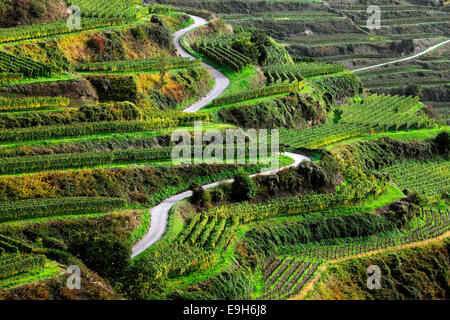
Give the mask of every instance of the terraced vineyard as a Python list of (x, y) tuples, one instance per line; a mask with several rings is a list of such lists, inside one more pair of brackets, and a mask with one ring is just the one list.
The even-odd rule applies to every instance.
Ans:
[(364, 125), (342, 124), (324, 124), (302, 130), (298, 130), (280, 129), (280, 142), (285, 145), (297, 148), (317, 148), (338, 141), (344, 140), (348, 138), (356, 137), (365, 133), (370, 133), (370, 128)]
[(375, 128), (382, 128), (385, 130), (393, 129), (398, 130), (403, 127), (410, 128), (421, 128), (431, 126), (431, 120), (425, 114), (421, 113), (421, 109), (425, 106), (419, 102), (419, 98), (377, 95), (371, 95), (362, 102), (348, 105), (342, 108), (341, 122), (349, 124), (365, 124), (370, 127)]
[(123, 18), (114, 17), (110, 18), (84, 18), (83, 23), (80, 29), (69, 29), (67, 26), (67, 21), (65, 20), (34, 25), (16, 27), (3, 30), (0, 36), (0, 44), (5, 44), (10, 42), (47, 37), (55, 35), (67, 34), (83, 30), (87, 30), (131, 23), (133, 20), (129, 18)]
[[(314, 1), (198, 0), (155, 0), (148, 6), (136, 0), (5, 0), (0, 8), (0, 300), (22, 299), (147, 300), (281, 300), (309, 298), (324, 288), (311, 285), (344, 260), (353, 259), (352, 286), (329, 290), (330, 296), (403, 299), (448, 299), (448, 246), (438, 245), (410, 260), (416, 270), (393, 268), (381, 290), (367, 291), (366, 281), (367, 265), (353, 262), (385, 251), (397, 254), (386, 266), (402, 260), (404, 250), (415, 250), (449, 235), (449, 128), (445, 124), (449, 60), (448, 49), (443, 42), (448, 33), (448, 8), (441, 4), (417, 5), (404, 0), (380, 2), (383, 17), (380, 30), (366, 29), (367, 6), (358, 0), (350, 3)], [(67, 24), (69, 4), (81, 9), (81, 29), (70, 29)], [(81, 289), (71, 289), (70, 282), (78, 266), (81, 272)], [(398, 61), (432, 47), (416, 59)], [(166, 307), (167, 315), (179, 309)], [(410, 288), (419, 278), (421, 286)], [(395, 60), (386, 66), (371, 66)]]
[(26, 57), (20, 57), (12, 55), (2, 51), (0, 51), (0, 72), (10, 72), (23, 74), (26, 77), (48, 77), (55, 74), (62, 72), (51, 65), (39, 63), (30, 59)]
[(420, 226), (389, 236), (374, 237), (367, 239), (358, 239), (344, 244), (319, 246), (306, 246), (298, 251), (293, 257), (292, 252), (287, 253), (290, 255), (273, 257), (268, 260), (263, 271), (263, 280), (264, 284), (263, 293), (260, 298), (269, 300), (278, 299), (288, 299), (297, 296), (313, 278), (320, 266), (327, 262), (344, 259), (373, 252), (402, 246), (438, 237), (450, 230), (450, 210), (443, 211), (439, 208), (438, 210), (430, 208), (422, 208), (419, 220), (421, 221)]
[(220, 65), (224, 65), (230, 68), (235, 71), (241, 70), (251, 63), (251, 61), (249, 58), (225, 44), (217, 43), (211, 43), (204, 42), (196, 44), (195, 48), (200, 53), (204, 55), (209, 59), (215, 62)]
[(98, 213), (111, 211), (120, 208), (124, 206), (124, 202), (122, 199), (106, 198), (94, 198), (81, 197), (77, 198), (66, 198), (46, 199), (26, 200), (15, 202), (4, 203), (0, 212), (0, 222), (29, 219), (29, 218), (33, 218), (72, 214), (79, 214), (96, 212)]
[(295, 81), (294, 82), (285, 84), (276, 84), (260, 88), (238, 93), (226, 95), (217, 99), (213, 100), (212, 106), (218, 106), (230, 104), (253, 99), (263, 97), (285, 93), (297, 91), (301, 89), (304, 85), (304, 83)]
[(439, 161), (431, 161), (427, 162), (411, 161), (400, 162), (389, 167), (383, 169), (383, 171), (389, 174), (391, 178), (400, 188), (412, 190), (431, 198), (438, 198), (444, 192), (448, 193), (448, 189), (450, 182), (450, 162), (443, 160)]
[(420, 111), (425, 106), (420, 103), (418, 97), (404, 97), (380, 95), (376, 95), (367, 96), (363, 101), (354, 103), (341, 107), (336, 111), (339, 115), (339, 119), (337, 123), (329, 123), (308, 128), (300, 131), (298, 130), (280, 129), (280, 142), (285, 145), (297, 148), (318, 148), (328, 144), (365, 134), (371, 134), (384, 131), (405, 129), (422, 128), (431, 126), (433, 121)]
[(66, 107), (70, 104), (70, 99), (63, 97), (37, 97), (35, 98), (12, 98), (10, 99), (0, 98), (0, 112), (7, 112), (28, 110), (39, 109), (54, 107)]

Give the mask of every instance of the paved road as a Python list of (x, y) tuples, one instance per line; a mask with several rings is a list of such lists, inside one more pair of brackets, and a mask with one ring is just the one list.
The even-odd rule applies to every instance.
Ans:
[[(230, 80), (222, 73), (218, 70), (211, 66), (203, 62), (203, 66), (208, 69), (211, 73), (215, 80), (215, 84), (211, 91), (207, 93), (208, 94), (188, 108), (183, 111), (187, 112), (195, 112), (199, 110), (208, 104), (221, 95), (230, 84)], [(200, 17), (189, 15), (194, 20), (194, 24), (184, 29), (177, 31), (174, 35), (174, 39), (175, 45), (181, 57), (188, 57), (194, 60), (194, 57), (184, 50), (180, 43), (180, 39), (183, 35), (192, 30), (203, 25), (207, 24), (207, 20)]]
[(423, 55), (433, 50), (450, 42), (450, 40), (446, 40), (427, 49), (415, 55), (408, 57), (392, 61), (371, 66), (360, 68), (361, 69), (352, 70), (352, 72), (356, 72), (374, 68), (380, 67), (385, 65), (392, 64), (417, 58), (418, 57)]
[[(168, 198), (158, 205), (150, 209), (151, 221), (151, 225), (146, 235), (137, 243), (132, 247), (132, 259), (160, 240), (166, 231), (170, 209), (178, 202), (192, 196), (192, 191), (187, 191)], [(211, 91), (203, 98), (185, 110), (185, 112), (193, 112), (197, 111), (222, 94), (225, 89), (229, 86), (230, 82), (228, 78), (216, 69), (206, 64), (202, 64), (210, 70), (215, 79), (215, 85)], [(175, 33), (174, 38), (176, 46), (181, 56), (194, 58), (184, 50), (179, 43), (180, 37), (191, 30), (207, 23), (205, 19), (194, 16), (190, 16), (195, 20), (194, 24)], [(293, 166), (297, 166), (303, 161), (312, 161), (308, 158), (301, 155), (289, 153), (282, 154), (288, 156), (294, 159), (294, 163), (288, 166), (274, 170), (261, 173), (261, 175), (266, 175), (275, 173), (285, 168)], [(213, 188), (224, 182), (232, 182), (233, 178), (225, 181), (217, 182), (203, 186), (204, 189)]]
[[(191, 196), (193, 191), (187, 191), (170, 197), (151, 209), (150, 208), (151, 221), (151, 225), (146, 235), (137, 243), (132, 247), (132, 259), (160, 240), (166, 231), (170, 209), (177, 203)], [(292, 153), (287, 152), (282, 154), (294, 159), (294, 163), (288, 166), (259, 174), (256, 174), (251, 177), (259, 175), (267, 175), (272, 174), (289, 167), (297, 166), (304, 161), (312, 161), (307, 157)], [(221, 183), (227, 182), (230, 183), (234, 181), (232, 179), (221, 181), (202, 186), (205, 189), (209, 189), (217, 186)]]

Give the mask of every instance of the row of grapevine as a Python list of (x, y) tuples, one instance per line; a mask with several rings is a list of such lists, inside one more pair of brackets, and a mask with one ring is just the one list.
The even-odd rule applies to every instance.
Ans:
[(350, 124), (334, 124), (324, 124), (308, 128), (301, 130), (280, 128), (280, 143), (295, 148), (307, 148), (311, 149), (316, 148), (335, 142), (354, 137), (370, 132), (370, 128), (364, 125)]
[(126, 24), (133, 22), (133, 19), (127, 18), (85, 18), (81, 19), (81, 25), (79, 29), (69, 29), (66, 20), (61, 20), (53, 22), (9, 28), (2, 29), (0, 36), (0, 43), (4, 43), (23, 40), (32, 39), (49, 36), (77, 32), (84, 30), (95, 29), (103, 27)]
[[(395, 26), (402, 25), (406, 24), (411, 25), (419, 24), (434, 23), (450, 22), (450, 17), (447, 15), (442, 15), (440, 16), (435, 15), (431, 16), (411, 17), (400, 18), (398, 17), (394, 19), (383, 19), (380, 27)], [(359, 19), (354, 22), (362, 27), (367, 27), (367, 22), (363, 19), (359, 20)]]
[(21, 73), (15, 73), (3, 72), (1, 73), (0, 74), (0, 84), (3, 83), (9, 83), (15, 81), (21, 81), (23, 78), (23, 74)]
[(364, 87), (369, 89), (390, 88), (404, 87), (410, 85), (436, 85), (440, 84), (444, 85), (448, 84), (448, 78), (445, 76), (423, 76), (423, 73), (415, 74), (414, 73), (407, 76), (409, 77), (402, 80), (401, 84), (397, 78), (392, 79), (379, 77), (377, 78), (367, 78), (362, 80)]
[(39, 140), (64, 137), (90, 135), (104, 133), (112, 133), (135, 132), (154, 130), (166, 128), (173, 128), (178, 125), (178, 121), (166, 119), (152, 119), (145, 121), (127, 121), (105, 122), (99, 122), (83, 123), (59, 126), (48, 126), (27, 128), (23, 128), (12, 130), (0, 130), (0, 141), (16, 141)]
[(190, 113), (181, 111), (173, 110), (162, 110), (156, 107), (153, 111), (146, 110), (146, 113), (149, 118), (162, 118), (171, 119), (177, 121), (178, 125), (182, 125), (191, 124), (195, 121), (201, 121), (206, 122), (211, 120), (211, 115), (204, 113), (200, 113), (198, 112), (194, 113)]
[[(155, 250), (146, 254), (146, 259), (155, 271), (155, 278), (158, 278), (166, 276), (171, 277), (176, 277), (181, 275), (185, 275), (193, 271), (200, 271), (206, 269), (214, 262), (216, 257), (213, 252), (206, 251), (199, 247), (171, 242), (161, 242), (156, 245)], [(162, 251), (165, 254), (161, 254)]]
[(419, 102), (419, 97), (404, 97), (385, 95), (378, 95), (374, 94), (364, 99), (363, 101), (350, 104), (341, 108), (342, 114), (340, 123), (355, 124), (364, 124), (373, 128), (380, 128), (385, 131), (390, 130), (398, 130), (402, 128), (410, 129), (411, 128), (422, 128), (432, 125), (432, 121), (420, 110), (425, 106)]
[(69, 0), (70, 4), (80, 7), (81, 15), (82, 17), (86, 17), (113, 18), (129, 18), (136, 19), (140, 18), (145, 11), (142, 5), (142, 1), (132, 0), (98, 0), (94, 1), (88, 0)]
[(338, 64), (316, 63), (300, 63), (293, 65), (282, 65), (278, 66), (276, 65), (268, 67), (263, 70), (269, 84), (270, 83), (280, 83), (285, 82), (300, 81), (306, 78), (315, 76), (324, 75), (341, 72), (344, 71), (344, 66)]
[(292, 82), (294, 83), (272, 85), (233, 94), (231, 94), (215, 99), (212, 103), (213, 106), (217, 106), (230, 104), (253, 99), (263, 97), (285, 93), (296, 91), (300, 90), (305, 84), (302, 82)]
[(251, 59), (230, 47), (224, 44), (218, 44), (212, 43), (203, 42), (196, 44), (195, 49), (200, 53), (204, 55), (209, 59), (221, 65), (229, 66), (233, 71), (239, 71), (246, 67), (247, 65), (251, 64)]
[(36, 109), (48, 107), (66, 107), (70, 104), (70, 99), (65, 97), (44, 97), (22, 98), (0, 98), (0, 112), (5, 111), (7, 112), (12, 111), (16, 111), (32, 109)]
[[(268, 273), (263, 290), (264, 294), (259, 298), (268, 300), (277, 299), (287, 299), (298, 294), (302, 289), (311, 279), (315, 271), (319, 268), (320, 264), (316, 262), (313, 263), (300, 259), (285, 257), (279, 263), (276, 259), (274, 263), (276, 267), (272, 270), (264, 270)], [(270, 269), (272, 265), (268, 265)]]
[(172, 57), (168, 58), (157, 58), (151, 59), (129, 60), (89, 63), (83, 64), (77, 67), (77, 71), (97, 71), (120, 72), (143, 71), (160, 70), (165, 69), (190, 68), (200, 66), (203, 60), (199, 59), (192, 60), (188, 58), (176, 57)]
[(19, 241), (15, 239), (2, 234), (0, 234), (0, 254), (7, 252), (8, 253), (16, 253), (21, 252), (30, 253), (33, 251), (33, 247), (25, 243), (26, 242)]
[(295, 252), (295, 255), (301, 258), (317, 261), (323, 261), (336, 260), (383, 249), (401, 246), (438, 237), (450, 230), (450, 213), (447, 206), (447, 211), (439, 209), (439, 211), (431, 209), (423, 209), (420, 218), (424, 223), (408, 230), (399, 231), (390, 235), (380, 236), (358, 239), (354, 239), (349, 242), (334, 245), (323, 245), (321, 246), (307, 245)]
[(89, 213), (99, 213), (108, 212), (118, 208), (122, 208), (125, 204), (125, 200), (118, 198), (94, 197), (76, 197), (72, 198), (62, 198), (40, 199), (23, 200), (14, 202), (2, 202), (0, 208), (0, 222), (4, 222), (34, 218), (47, 217), (59, 215), (84, 214)]
[(26, 172), (74, 168), (104, 165), (120, 162), (138, 162), (154, 160), (163, 160), (171, 158), (172, 147), (165, 148), (137, 149), (118, 150), (109, 152), (94, 152), (70, 154), (62, 154), (35, 156), (19, 157), (0, 159), (0, 174), (9, 174)]
[(430, 161), (424, 162), (412, 160), (408, 161), (403, 161), (382, 169), (383, 172), (387, 173), (397, 186), (402, 189), (414, 190), (427, 197), (434, 198), (439, 198), (440, 194), (450, 188), (450, 161)]
[(50, 64), (39, 63), (35, 61), (30, 58), (23, 56), (15, 56), (7, 53), (3, 51), (0, 51), (0, 72), (20, 73), (27, 77), (33, 78), (34, 77), (40, 77), (44, 76), (48, 77), (56, 74), (61, 73), (61, 70)]
[(224, 218), (219, 216), (204, 214), (197, 214), (189, 223), (187, 227), (179, 237), (179, 242), (188, 244), (189, 245), (195, 245), (209, 250), (227, 247), (231, 240), (234, 236), (240, 224), (240, 220), (239, 217)]
[(19, 274), (38, 269), (43, 268), (46, 260), (44, 256), (40, 255), (31, 255), (11, 254), (6, 255), (0, 255), (0, 279), (10, 277)]

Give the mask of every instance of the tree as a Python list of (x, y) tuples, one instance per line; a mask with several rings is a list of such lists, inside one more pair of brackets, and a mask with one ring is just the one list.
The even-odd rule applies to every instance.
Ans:
[(211, 207), (211, 196), (209, 192), (207, 191), (201, 186), (196, 182), (192, 182), (190, 186), (190, 190), (194, 193), (193, 194), (191, 198), (191, 203), (198, 205), (204, 208), (208, 208)]
[(96, 237), (90, 237), (88, 242), (84, 243), (85, 251), (82, 255), (82, 259), (88, 267), (93, 269), (101, 275), (110, 278), (117, 279), (122, 276), (130, 261), (131, 251), (130, 247), (111, 234), (107, 234)]
[(449, 153), (450, 145), (450, 138), (448, 133), (444, 131), (440, 133), (439, 133), (433, 141), (437, 148), (440, 155), (442, 155), (448, 157)]
[(232, 196), (234, 200), (240, 201), (244, 201), (252, 199), (256, 193), (256, 188), (252, 179), (243, 170), (239, 170), (239, 172), (235, 175), (234, 180), (232, 184)]

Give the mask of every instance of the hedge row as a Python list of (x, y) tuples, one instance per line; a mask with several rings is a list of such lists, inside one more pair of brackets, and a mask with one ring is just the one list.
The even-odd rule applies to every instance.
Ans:
[(110, 164), (116, 162), (134, 162), (156, 160), (171, 159), (172, 148), (153, 148), (151, 149), (134, 149), (111, 151), (68, 154), (46, 155), (38, 156), (16, 157), (12, 158), (0, 159), (0, 174), (7, 174), (55, 169), (61, 169)]
[(12, 81), (19, 81), (23, 79), (23, 74), (19, 73), (0, 73), (0, 83), (3, 82), (8, 82), (8, 83)]
[(83, 71), (101, 71), (118, 72), (141, 71), (159, 70), (166, 69), (189, 68), (200, 66), (203, 61), (200, 59), (192, 60), (188, 58), (176, 57), (171, 57), (169, 58), (158, 58), (138, 60), (128, 60), (105, 62), (88, 63), (80, 65), (76, 70)]
[(118, 208), (122, 208), (125, 204), (125, 200), (118, 198), (96, 197), (75, 197), (72, 198), (31, 199), (14, 202), (0, 202), (0, 222), (52, 216), (61, 215), (96, 213), (108, 212)]
[(59, 126), (48, 126), (28, 128), (24, 128), (9, 130), (0, 130), (0, 141), (15, 141), (38, 140), (63, 137), (72, 136), (78, 136), (105, 133), (137, 132), (142, 131), (177, 127), (178, 121), (166, 119), (152, 119), (145, 121), (127, 121), (105, 122), (98, 122), (74, 124)]
[[(65, 107), (69, 105), (71, 99), (64, 97), (34, 97), (32, 98), (0, 98), (0, 111), (11, 111), (27, 109), (32, 109), (48, 107), (52, 107), (63, 106)], [(1, 73), (0, 76), (1, 79)]]

